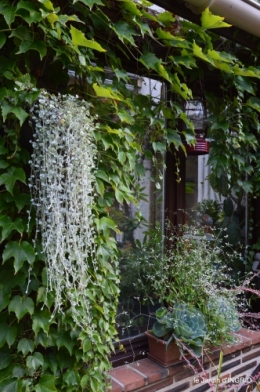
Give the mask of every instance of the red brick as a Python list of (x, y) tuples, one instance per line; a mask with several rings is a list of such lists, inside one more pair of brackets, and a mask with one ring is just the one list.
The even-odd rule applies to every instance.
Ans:
[(161, 380), (157, 382), (146, 386), (141, 388), (134, 392), (155, 392), (161, 389), (171, 385), (173, 384), (173, 380), (172, 377), (169, 377), (169, 378), (162, 380)]
[(186, 370), (182, 372), (175, 376), (175, 380), (176, 382), (179, 381), (183, 380), (190, 376), (195, 375), (193, 370), (189, 368), (186, 368), (188, 369), (184, 369)]
[(224, 356), (243, 349), (246, 347), (251, 346), (252, 342), (252, 339), (248, 337), (239, 332), (243, 330), (242, 328), (237, 334), (233, 334), (237, 337), (238, 340), (237, 343), (233, 344), (223, 345), (222, 349), (224, 354)]
[(107, 392), (122, 392), (123, 390), (122, 386), (113, 380), (112, 381), (112, 389), (108, 389)]
[(146, 359), (141, 360), (133, 363), (129, 365), (129, 367), (142, 373), (147, 377), (149, 383), (151, 383), (165, 378), (169, 375), (167, 369), (146, 358)]
[(242, 353), (246, 353), (250, 351), (251, 351), (251, 346), (247, 347), (242, 350)]
[(173, 376), (182, 372), (187, 368), (187, 366), (184, 362), (180, 362), (180, 363), (173, 365), (167, 368), (169, 375), (169, 376)]
[(249, 339), (251, 339), (251, 344), (255, 344), (260, 343), (260, 332), (250, 330), (243, 328), (242, 329), (238, 331), (238, 334)]
[(203, 359), (203, 365), (210, 362), (210, 363), (214, 363), (212, 362), (217, 359), (218, 361), (220, 354), (220, 348), (211, 348), (204, 352)]
[(136, 372), (132, 369), (126, 366), (121, 366), (121, 367), (113, 369), (109, 372), (116, 382), (118, 380), (120, 383), (124, 385), (124, 391), (126, 392), (134, 390), (141, 387), (145, 385), (145, 381), (144, 376), (143, 376)]
[(230, 379), (231, 375), (229, 374), (222, 375), (221, 373), (220, 378), (220, 383), (227, 383), (228, 379)]
[(257, 364), (257, 362), (255, 361), (253, 362), (252, 362), (241, 367), (242, 368), (237, 369), (233, 372), (231, 373), (231, 377), (239, 376), (242, 372), (247, 371), (247, 370), (252, 368), (256, 366)]
[(260, 356), (260, 351), (256, 351), (258, 352), (254, 352), (246, 356), (244, 356), (242, 357), (242, 361), (243, 363), (248, 361), (252, 359), (254, 359)]
[[(227, 370), (232, 369), (232, 367), (235, 367), (239, 365), (240, 363), (240, 359), (236, 360), (232, 362), (222, 366), (221, 369), (222, 372), (225, 372)], [(212, 374), (213, 377), (217, 375), (218, 371), (219, 370), (214, 370), (213, 369)]]
[(193, 385), (197, 385), (206, 382), (204, 381), (209, 379), (209, 375), (210, 374), (206, 373), (202, 375), (200, 374), (198, 374), (194, 375), (193, 381)]

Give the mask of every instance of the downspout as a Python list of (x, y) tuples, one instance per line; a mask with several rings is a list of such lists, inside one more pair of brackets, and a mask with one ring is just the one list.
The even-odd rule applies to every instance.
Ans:
[(253, 0), (184, 0), (188, 8), (189, 8), (195, 13), (200, 14), (208, 7), (213, 14), (218, 15), (224, 17), (226, 22), (231, 24), (260, 38), (260, 4)]

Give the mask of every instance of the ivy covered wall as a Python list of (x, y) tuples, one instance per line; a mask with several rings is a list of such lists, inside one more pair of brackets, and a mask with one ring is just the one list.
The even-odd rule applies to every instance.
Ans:
[[(170, 145), (182, 150), (184, 140), (194, 142), (193, 126), (182, 111), (182, 102), (192, 96), (189, 82), (198, 76), (201, 63), (207, 70), (216, 69), (225, 76), (221, 107), (216, 105), (215, 97), (211, 97), (213, 118), (212, 134), (235, 146), (236, 158), (230, 158), (227, 148), (225, 162), (215, 147), (211, 163), (215, 171), (216, 180), (220, 178), (224, 167), (231, 162), (230, 170), (246, 170), (251, 177), (253, 167), (259, 165), (257, 138), (259, 130), (257, 116), (260, 106), (255, 94), (255, 83), (260, 77), (260, 71), (254, 62), (247, 67), (233, 54), (218, 48), (218, 38), (207, 30), (226, 26), (222, 18), (211, 15), (208, 10), (202, 15), (201, 26), (178, 20), (169, 11), (156, 15), (148, 11), (147, 2), (92, 0), (66, 1), (34, 0), (3, 0), (0, 5), (0, 190), (1, 265), (0, 270), (0, 389), (6, 392), (34, 391), (38, 392), (57, 391), (105, 391), (106, 372), (109, 367), (109, 357), (116, 334), (114, 325), (117, 306), (119, 275), (115, 237), (116, 225), (112, 218), (114, 202), (136, 202), (142, 193), (134, 179), (144, 174), (142, 163), (145, 157), (153, 160)], [(28, 179), (31, 174), (32, 140), (35, 123), (29, 110), (38, 99), (42, 88), (53, 94), (69, 94), (89, 102), (89, 115), (86, 110), (86, 121), (94, 121), (90, 131), (96, 149), (95, 166), (93, 173), (95, 186), (91, 222), (94, 232), (95, 260), (87, 253), (85, 273), (88, 284), (83, 285), (86, 304), (76, 308), (80, 317), (85, 321), (87, 308), (91, 324), (76, 325), (72, 310), (74, 300), (61, 290), (62, 306), (54, 313), (55, 290), (51, 290), (48, 270), (52, 263), (50, 254), (47, 264), (35, 224), (37, 216), (31, 199)], [(150, 96), (133, 95), (125, 86), (129, 81), (128, 70), (164, 81), (177, 98), (172, 102), (154, 102)], [(113, 72), (113, 83), (109, 87), (105, 83), (107, 68)], [(243, 157), (243, 145), (250, 143), (250, 162)], [(230, 133), (227, 111), (234, 120), (236, 135)], [(258, 175), (254, 175), (254, 182), (247, 188), (252, 193), (259, 185)], [(50, 104), (44, 103), (46, 111), (50, 114), (53, 110)], [(184, 132), (178, 125), (180, 121), (187, 124)], [(246, 133), (241, 124), (249, 120)], [(66, 283), (73, 281), (73, 270)], [(71, 264), (77, 265), (78, 261), (75, 255)], [(214, 108), (222, 108), (214, 115)], [(29, 210), (32, 217), (28, 225)], [(165, 127), (165, 117), (170, 127)], [(73, 82), (68, 75), (74, 75)]]

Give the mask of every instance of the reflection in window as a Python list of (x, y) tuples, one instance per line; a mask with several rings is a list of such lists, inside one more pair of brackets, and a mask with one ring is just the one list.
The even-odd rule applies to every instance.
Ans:
[(155, 182), (151, 179), (155, 174), (150, 160), (145, 160), (144, 165), (146, 172), (145, 176), (141, 180), (141, 185), (146, 196), (139, 206), (130, 205), (125, 204), (117, 209), (117, 218), (118, 226), (121, 231), (117, 238), (120, 255), (120, 268), (121, 272), (120, 295), (117, 318), (116, 316), (117, 330), (121, 339), (138, 335), (151, 327), (153, 322), (153, 315), (159, 306), (146, 279), (146, 275), (150, 268), (159, 260), (162, 250), (163, 201), (163, 185), (162, 181), (155, 186)]

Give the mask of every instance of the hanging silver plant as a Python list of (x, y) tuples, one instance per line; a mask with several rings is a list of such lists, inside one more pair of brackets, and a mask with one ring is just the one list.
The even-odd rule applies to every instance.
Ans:
[(31, 201), (36, 210), (36, 227), (41, 239), (43, 251), (46, 261), (48, 280), (48, 291), (53, 292), (55, 299), (53, 314), (57, 312), (63, 312), (65, 302), (69, 301), (73, 319), (76, 324), (84, 328), (91, 323), (88, 306), (87, 289), (92, 279), (88, 269), (95, 270), (96, 262), (94, 218), (92, 213), (95, 193), (95, 163), (96, 149), (93, 139), (93, 131), (95, 127), (95, 119), (90, 115), (88, 104), (84, 101), (72, 96), (51, 95), (42, 91), (37, 102), (32, 109), (32, 119), (35, 129), (34, 138), (32, 142), (33, 150), (31, 162), (31, 175), (29, 185), (31, 189)]

